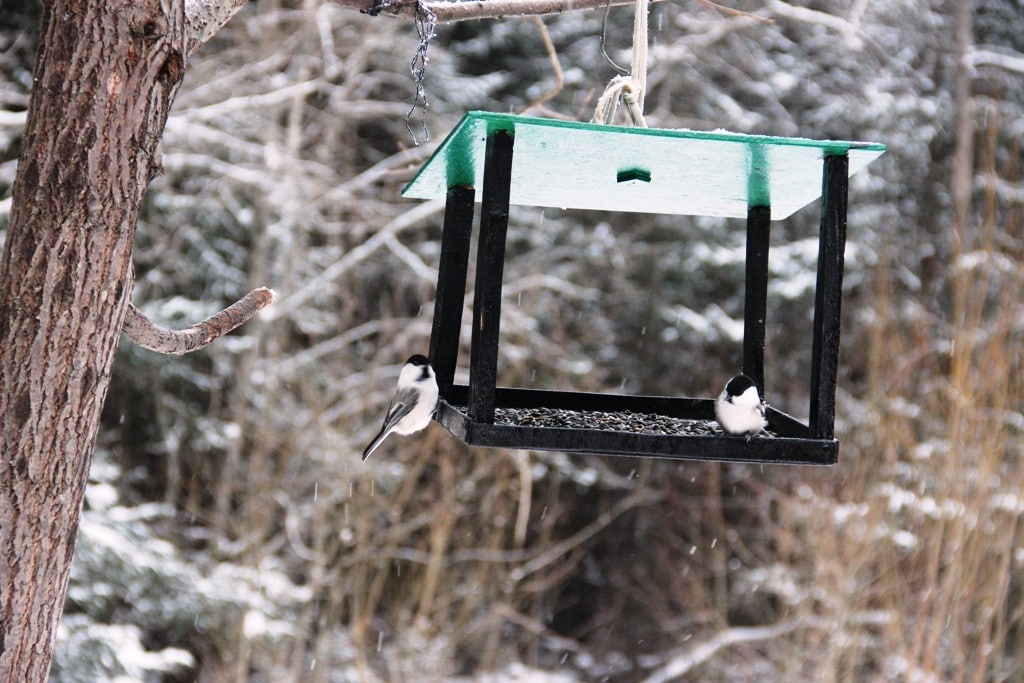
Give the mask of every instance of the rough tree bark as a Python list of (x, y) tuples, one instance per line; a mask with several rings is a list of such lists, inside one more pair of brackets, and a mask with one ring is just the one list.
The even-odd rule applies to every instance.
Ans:
[(0, 265), (0, 486), (0, 681), (46, 681), (68, 581), (85, 485), (116, 346), (131, 291), (133, 242), (140, 203), (148, 182), (160, 169), (160, 140), (170, 105), (182, 78), (186, 56), (183, 2), (99, 0), (55, 0), (44, 4), (34, 83), (15, 182), (8, 233)]

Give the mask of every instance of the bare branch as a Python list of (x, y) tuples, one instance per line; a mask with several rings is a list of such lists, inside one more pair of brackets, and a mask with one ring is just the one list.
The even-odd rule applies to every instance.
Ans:
[(399, 232), (410, 226), (443, 210), (444, 202), (438, 199), (424, 202), (398, 216), (380, 229), (377, 233), (358, 246), (349, 250), (343, 257), (308, 282), (300, 289), (286, 296), (287, 307), (277, 307), (270, 315), (272, 319), (286, 315), (315, 295), (323, 291), (323, 286), (339, 277), (353, 266), (369, 256), (379, 248), (388, 244), (389, 235)]
[(596, 520), (565, 539), (553, 544), (542, 553), (512, 571), (510, 575), (513, 581), (520, 581), (528, 576), (553, 563), (587, 541), (610, 524), (622, 514), (633, 508), (651, 504), (661, 499), (661, 495), (642, 488), (637, 491), (618, 501), (613, 507), (599, 515)]
[(258, 312), (274, 301), (275, 295), (274, 291), (266, 288), (259, 288), (250, 292), (234, 304), (203, 321), (182, 330), (171, 330), (160, 325), (151, 320), (135, 306), (130, 304), (125, 319), (123, 331), (132, 341), (146, 349), (160, 353), (178, 355), (201, 349), (216, 339), (236, 328), (250, 319)]
[[(438, 22), (446, 22), (500, 17), (556, 14), (576, 10), (602, 9), (609, 4), (609, 0), (472, 0), (459, 2), (436, 1), (423, 3), (424, 8), (434, 13)], [(416, 5), (415, 0), (394, 0), (390, 3), (371, 0), (335, 0), (336, 4), (349, 9), (357, 9), (364, 12), (408, 19), (415, 19)], [(610, 0), (610, 4), (615, 6), (634, 4), (635, 0)], [(651, 0), (657, 2), (662, 0)]]
[(519, 626), (529, 632), (541, 637), (548, 643), (561, 650), (577, 653), (586, 651), (578, 641), (560, 635), (538, 620), (533, 619), (504, 603), (500, 603), (494, 609), (494, 613)]
[(27, 111), (15, 112), (3, 110), (5, 111), (0, 111), (0, 127), (24, 128), (27, 118)]
[(771, 20), (754, 14), (720, 4), (711, 0), (697, 0), (701, 3), (711, 8), (728, 16), (736, 16), (749, 18), (764, 22), (770, 22)]
[(686, 653), (675, 656), (666, 664), (645, 679), (645, 683), (664, 683), (675, 680), (689, 672), (695, 667), (707, 661), (723, 648), (738, 644), (742, 644), (777, 638), (793, 631), (800, 625), (796, 620), (771, 625), (751, 627), (732, 627), (718, 633), (706, 641), (694, 647)]
[(519, 113), (524, 114), (532, 109), (540, 107), (560, 93), (564, 86), (564, 74), (554, 44), (541, 16), (534, 15), (532, 20), (539, 32), (554, 72), (556, 81), (552, 89), (535, 100)]
[(185, 0), (185, 17), (187, 52), (190, 55), (206, 42), (245, 4), (245, 0)]
[(821, 25), (840, 34), (852, 50), (860, 50), (864, 44), (858, 26), (841, 17), (821, 11), (792, 5), (780, 0), (773, 0), (766, 5), (769, 13), (774, 16), (811, 24)]

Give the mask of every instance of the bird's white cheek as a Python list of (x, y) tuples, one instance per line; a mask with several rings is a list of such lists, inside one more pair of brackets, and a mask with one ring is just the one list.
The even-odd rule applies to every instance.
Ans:
[(759, 406), (761, 402), (759, 396), (754, 388), (750, 388), (739, 396), (734, 398), (733, 401), (736, 405), (753, 408)]

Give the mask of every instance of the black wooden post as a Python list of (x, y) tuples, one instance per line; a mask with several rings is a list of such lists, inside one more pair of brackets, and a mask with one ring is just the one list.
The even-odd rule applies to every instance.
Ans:
[(435, 299), (435, 307), (430, 342), (429, 357), (436, 374), (441, 395), (447, 397), (453, 383), (458, 354), (469, 257), (475, 196), (474, 187), (457, 186), (449, 188), (447, 194)]
[(468, 403), (469, 418), (478, 422), (493, 423), (494, 415), (503, 269), (508, 220), (514, 139), (509, 131), (499, 130), (489, 134), (486, 146), (478, 251), (477, 255), (470, 358), (470, 373)]
[(844, 154), (825, 156), (823, 167), (820, 235), (813, 331), (812, 367), (809, 426), (812, 438), (829, 439), (834, 438), (835, 397), (837, 380), (841, 317), (841, 301), (847, 219), (848, 157)]
[(771, 211), (770, 206), (750, 206), (748, 210), (747, 220), (743, 357), (742, 364), (743, 372), (753, 380), (764, 396), (764, 357), (767, 299), (768, 263)]

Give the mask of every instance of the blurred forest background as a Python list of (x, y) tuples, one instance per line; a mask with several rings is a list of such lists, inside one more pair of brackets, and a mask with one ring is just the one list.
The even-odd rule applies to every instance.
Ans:
[[(431, 131), (430, 143), (415, 147), (405, 122), (416, 90), (409, 68), (419, 43), (413, 22), (357, 14), (320, 0), (255, 0), (191, 60), (164, 138), (165, 173), (148, 192), (136, 248), (135, 304), (170, 327), (191, 324), (259, 285), (276, 288), (280, 301), (237, 333), (192, 356), (166, 357), (121, 344), (92, 473), (52, 680), (231, 681), (519, 680), (596, 681), (1007, 681), (1024, 672), (1024, 163), (1024, 7), (1019, 0), (804, 1), (730, 2), (738, 14), (699, 0), (654, 3), (646, 112), (650, 126), (884, 142), (890, 150), (851, 183), (837, 431), (841, 463), (832, 468), (719, 465), (465, 448), (435, 424), (419, 438), (392, 438), (364, 464), (358, 454), (375, 432), (406, 356), (427, 350), (443, 207), (400, 198), (400, 189), (467, 109), (587, 119), (613, 70), (601, 56), (602, 10), (436, 26), (424, 83), (430, 106), (410, 121)], [(502, 384), (710, 397), (739, 366), (744, 236), (742, 221), (512, 208), (499, 371)], [(773, 227), (766, 372), (769, 403), (805, 418), (818, 213), (813, 204)], [(0, 20), (0, 231), (2, 239), (31, 80), (38, 10), (33, 0), (4, 0)], [(633, 8), (609, 11), (606, 48), (617, 63), (629, 64)]]

